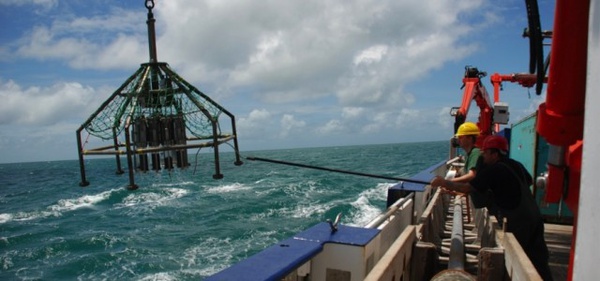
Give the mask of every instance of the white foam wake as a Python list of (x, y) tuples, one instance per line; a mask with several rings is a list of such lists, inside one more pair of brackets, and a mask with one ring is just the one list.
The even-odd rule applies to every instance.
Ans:
[(13, 219), (13, 215), (8, 213), (4, 213), (0, 214), (0, 224), (8, 222), (12, 220)]
[(250, 190), (251, 188), (252, 187), (239, 183), (233, 183), (233, 184), (217, 186), (215, 187), (209, 187), (206, 191), (206, 192), (211, 193), (226, 193), (239, 191), (244, 190)]
[(386, 200), (386, 190), (393, 184), (384, 183), (380, 183), (374, 188), (366, 190), (360, 193), (357, 199), (350, 204), (358, 210), (352, 214), (352, 218), (348, 225), (359, 226), (363, 226), (370, 222), (374, 218), (382, 213), (381, 207), (371, 203), (373, 201), (377, 201)]
[(63, 212), (75, 210), (82, 208), (91, 207), (96, 204), (109, 198), (112, 193), (117, 190), (115, 189), (113, 190), (105, 191), (101, 193), (93, 195), (86, 195), (78, 198), (70, 199), (63, 199), (59, 200), (57, 204), (49, 207), (48, 208), (53, 211), (58, 212)]
[(8, 213), (0, 214), (0, 223), (6, 223), (10, 221), (27, 221), (49, 217), (53, 216), (58, 217), (67, 212), (73, 211), (82, 208), (91, 208), (101, 202), (109, 198), (111, 194), (120, 189), (114, 189), (91, 195), (85, 195), (77, 198), (65, 199), (60, 199), (56, 204), (48, 206), (45, 210), (41, 210), (29, 212), (20, 212), (13, 214)]
[(152, 212), (155, 208), (168, 205), (172, 203), (177, 199), (185, 196), (189, 191), (185, 189), (177, 188), (164, 188), (157, 192), (133, 193), (124, 198), (123, 202), (115, 205), (116, 208), (132, 208), (133, 213), (139, 213)]

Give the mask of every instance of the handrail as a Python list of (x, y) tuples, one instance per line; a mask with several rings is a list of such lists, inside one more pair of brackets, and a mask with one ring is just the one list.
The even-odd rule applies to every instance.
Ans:
[(462, 157), (457, 157), (459, 156), (455, 157), (447, 161), (446, 160), (446, 165), (449, 165), (454, 163), (455, 162), (459, 161), (461, 158)]
[(365, 226), (365, 228), (376, 228), (382, 223), (395, 213), (399, 208), (405, 204), (405, 203), (414, 198), (414, 193), (410, 193), (409, 195), (398, 200), (388, 208), (386, 213), (380, 215), (375, 219)]

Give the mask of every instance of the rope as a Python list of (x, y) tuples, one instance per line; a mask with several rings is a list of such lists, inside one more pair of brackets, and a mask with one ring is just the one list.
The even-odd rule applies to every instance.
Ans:
[(194, 169), (192, 174), (195, 175), (196, 173), (197, 168), (198, 164), (198, 156), (200, 152), (201, 148), (198, 148), (198, 152), (197, 150), (195, 157)]
[(89, 138), (91, 134), (88, 133), (85, 141), (82, 145), (81, 150), (84, 150), (85, 147), (88, 142)]
[(425, 181), (418, 180), (406, 178), (392, 177), (387, 176), (370, 174), (359, 172), (335, 169), (323, 167), (314, 166), (303, 164), (289, 162), (277, 160), (268, 159), (256, 157), (246, 157), (247, 160), (254, 161), (260, 161), (273, 163), (277, 164), (281, 164), (299, 167), (306, 168), (342, 173), (375, 178), (385, 179), (392, 180), (401, 181), (420, 184), (429, 184), (429, 182)]

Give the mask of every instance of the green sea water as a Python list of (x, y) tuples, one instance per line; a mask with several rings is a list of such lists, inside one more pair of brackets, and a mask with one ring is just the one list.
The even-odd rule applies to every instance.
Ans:
[[(64, 161), (0, 164), (0, 280), (201, 280), (271, 245), (311, 226), (342, 213), (342, 224), (362, 226), (385, 209), (387, 189), (394, 181), (246, 160), (243, 166), (234, 166), (234, 153), (225, 153), (221, 158), (222, 180), (213, 180), (214, 166), (208, 154), (190, 155), (192, 166), (184, 170), (136, 173), (136, 183), (141, 187), (135, 191), (127, 191), (128, 175), (115, 175), (115, 159), (86, 159), (87, 177), (91, 184), (87, 187), (79, 187), (80, 178), (78, 161)], [(409, 143), (242, 152), (242, 157), (252, 156), (330, 168), (393, 177), (409, 177), (447, 157), (448, 143), (444, 142)]]

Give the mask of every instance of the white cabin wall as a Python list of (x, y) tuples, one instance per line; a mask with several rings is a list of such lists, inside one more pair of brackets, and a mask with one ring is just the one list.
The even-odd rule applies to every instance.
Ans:
[(600, 275), (600, 268), (598, 264), (598, 237), (600, 237), (600, 213), (597, 206), (600, 202), (600, 187), (598, 183), (598, 171), (600, 171), (600, 127), (597, 123), (600, 118), (600, 0), (590, 0), (590, 17), (588, 42), (588, 55), (586, 101), (584, 124), (584, 139), (580, 196), (577, 226), (576, 249), (573, 271), (573, 280), (597, 280)]

